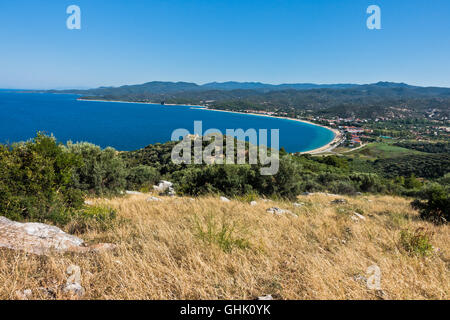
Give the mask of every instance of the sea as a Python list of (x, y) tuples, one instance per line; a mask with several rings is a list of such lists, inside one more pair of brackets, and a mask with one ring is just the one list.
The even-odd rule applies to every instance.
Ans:
[(43, 93), (33, 93), (15, 90), (0, 90), (0, 143), (7, 144), (15, 142), (26, 141), (35, 137), (37, 132), (43, 132), (54, 135), (61, 142), (88, 142), (104, 147), (112, 147), (121, 151), (137, 150), (151, 144), (169, 142), (175, 129), (185, 129), (194, 134), (194, 121), (201, 121), (203, 132), (209, 129), (225, 133), (227, 129), (241, 129), (245, 131), (249, 129), (266, 129), (269, 133), (266, 145), (270, 145), (271, 129), (279, 129), (279, 146), (284, 148), (288, 152), (306, 152), (320, 147), (333, 140), (334, 134), (331, 130), (311, 124), (288, 119), (282, 119), (264, 116), (216, 111), (198, 107), (151, 104), (90, 101), (79, 101), (79, 95)]

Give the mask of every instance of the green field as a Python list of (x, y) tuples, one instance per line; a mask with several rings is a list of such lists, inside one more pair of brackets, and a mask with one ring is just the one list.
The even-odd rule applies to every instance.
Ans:
[(398, 147), (388, 143), (371, 143), (365, 147), (356, 151), (347, 153), (346, 155), (352, 157), (359, 157), (367, 159), (374, 159), (372, 160), (383, 158), (392, 158), (404, 156), (409, 154), (413, 155), (424, 154), (424, 153), (419, 151)]

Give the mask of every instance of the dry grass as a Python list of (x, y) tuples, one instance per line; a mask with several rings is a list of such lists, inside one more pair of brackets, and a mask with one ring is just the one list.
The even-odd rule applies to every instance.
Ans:
[[(199, 198), (194, 201), (187, 198), (165, 198), (163, 202), (146, 202), (146, 196), (135, 196), (110, 200), (94, 200), (100, 204), (108, 204), (118, 210), (118, 219), (113, 228), (105, 232), (89, 231), (81, 236), (90, 243), (111, 242), (119, 245), (115, 253), (81, 255), (71, 254), (40, 257), (0, 249), (0, 299), (15, 299), (17, 290), (32, 289), (35, 298), (49, 298), (36, 288), (42, 287), (51, 289), (57, 299), (68, 299), (61, 289), (67, 279), (66, 268), (72, 264), (80, 265), (82, 272), (82, 284), (86, 290), (85, 299), (252, 299), (263, 294), (271, 294), (278, 299), (378, 299), (376, 292), (368, 289), (364, 281), (357, 280), (357, 276), (366, 276), (367, 267), (376, 264), (381, 268), (381, 287), (388, 299), (449, 299), (449, 247), (450, 239), (449, 226), (436, 226), (419, 220), (406, 199), (389, 197), (369, 197), (347, 198), (348, 204), (330, 204), (335, 197), (324, 195), (298, 197), (306, 205), (297, 209), (287, 202), (259, 202), (256, 207), (240, 201), (225, 203), (214, 197)], [(426, 256), (408, 253), (400, 244), (401, 231), (407, 229), (412, 231), (422, 227), (434, 234), (431, 240), (435, 250)], [(272, 206), (289, 209), (299, 217), (273, 216), (265, 211)], [(350, 218), (355, 210), (364, 214), (367, 220), (356, 222)]]

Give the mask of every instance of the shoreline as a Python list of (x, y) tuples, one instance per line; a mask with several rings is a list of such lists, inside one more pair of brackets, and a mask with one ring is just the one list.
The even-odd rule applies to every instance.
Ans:
[[(337, 129), (318, 124), (305, 120), (294, 118), (275, 116), (265, 114), (261, 114), (249, 112), (242, 112), (226, 110), (214, 109), (209, 108), (206, 106), (183, 104), (165, 104), (161, 106), (178, 106), (197, 107), (196, 109), (219, 112), (224, 112), (237, 114), (250, 115), (273, 118), (278, 119), (294, 121), (300, 122), (324, 128), (332, 132), (334, 136), (332, 140), (326, 144), (320, 147), (311, 150), (300, 152), (295, 152), (293, 153), (308, 154), (318, 154), (323, 152), (330, 151), (336, 147), (338, 142), (342, 140), (342, 133)], [(87, 99), (78, 98), (75, 100), (80, 101), (107, 102), (120, 103), (142, 104), (161, 105), (160, 103), (146, 102), (135, 102), (115, 100)]]

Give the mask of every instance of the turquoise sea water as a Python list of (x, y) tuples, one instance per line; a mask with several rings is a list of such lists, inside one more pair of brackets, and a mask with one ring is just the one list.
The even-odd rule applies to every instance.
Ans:
[(299, 152), (311, 150), (329, 143), (335, 135), (329, 130), (321, 127), (286, 119), (278, 119), (260, 116), (220, 112), (193, 108), (186, 106), (167, 106), (148, 104), (104, 102), (78, 101), (76, 95), (69, 95), (38, 93), (25, 93), (14, 91), (0, 90), (0, 143), (8, 143), (27, 140), (35, 136), (37, 131), (42, 131), (53, 134), (60, 141), (65, 142), (70, 140), (74, 142), (85, 141), (105, 147), (110, 146), (123, 151), (135, 150), (151, 144), (170, 141), (173, 130), (180, 128), (185, 128), (194, 134), (194, 121), (203, 121), (203, 130), (214, 128), (221, 130), (224, 134), (226, 129), (269, 129), (280, 129), (280, 147), (284, 147), (289, 152)]

